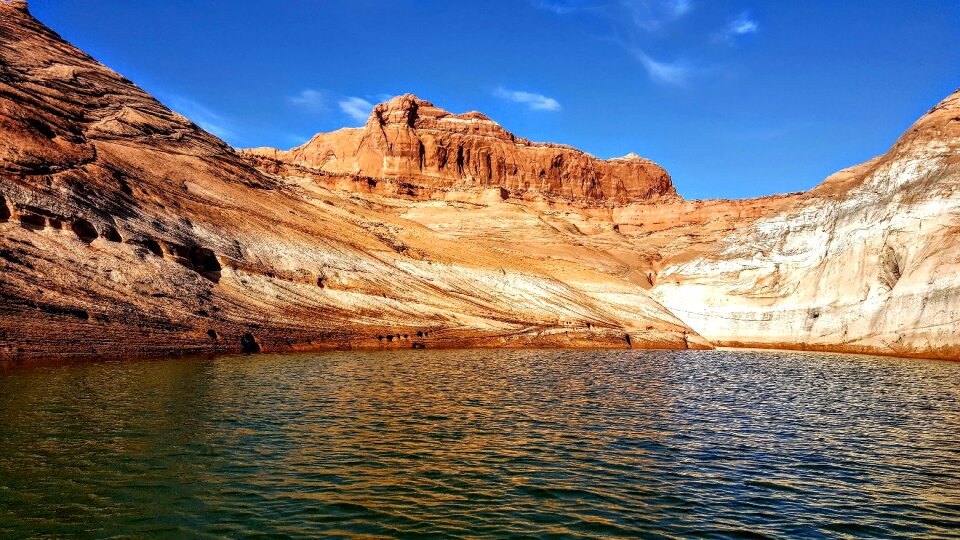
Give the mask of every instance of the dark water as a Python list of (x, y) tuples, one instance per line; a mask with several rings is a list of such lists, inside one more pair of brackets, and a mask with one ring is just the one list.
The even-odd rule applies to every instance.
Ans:
[(749, 537), (960, 536), (960, 363), (792, 353), (733, 352), (412, 351), (243, 357), (22, 368), (0, 370), (0, 536), (207, 536), (466, 536)]

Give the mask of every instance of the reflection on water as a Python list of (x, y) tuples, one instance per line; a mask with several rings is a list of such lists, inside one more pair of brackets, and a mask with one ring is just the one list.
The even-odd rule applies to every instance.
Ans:
[(14, 368), (0, 371), (0, 536), (63, 535), (86, 531), (88, 535), (375, 535), (505, 536), (514, 535), (697, 536), (782, 535), (951, 536), (960, 528), (960, 363), (797, 353), (726, 351), (401, 351), (378, 353), (328, 353)]

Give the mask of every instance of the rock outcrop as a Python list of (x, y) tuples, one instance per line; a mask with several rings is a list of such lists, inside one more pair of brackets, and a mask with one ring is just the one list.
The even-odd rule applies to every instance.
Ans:
[(916, 122), (885, 155), (835, 174), (789, 207), (762, 217), (692, 257), (662, 269), (654, 292), (668, 308), (714, 343), (741, 346), (792, 348), (960, 359), (960, 151), (960, 89)]
[(330, 174), (369, 178), (375, 181), (392, 181), (414, 190), (425, 188), (439, 190), (478, 187), (500, 187), (517, 194), (543, 195), (592, 202), (621, 202), (678, 199), (670, 177), (666, 171), (651, 161), (632, 154), (619, 158), (603, 160), (567, 146), (545, 143), (536, 143), (515, 136), (481, 113), (452, 114), (408, 93), (376, 105), (364, 128), (348, 128), (316, 135), (304, 145), (287, 151), (265, 148), (246, 150), (246, 154), (268, 158)]
[(225, 144), (63, 40), (32, 17), (21, 0), (0, 4), (0, 359), (126, 356), (211, 352), (247, 352), (335, 348), (391, 348), (564, 346), (569, 347), (710, 347), (630, 280), (588, 267), (560, 268), (543, 259), (521, 255), (508, 258), (484, 246), (464, 243), (397, 215), (389, 204), (376, 204), (293, 177), (284, 177), (257, 170)]

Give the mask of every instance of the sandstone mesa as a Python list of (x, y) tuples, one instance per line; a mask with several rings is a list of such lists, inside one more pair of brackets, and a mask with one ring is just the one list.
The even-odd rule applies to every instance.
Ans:
[(810, 192), (735, 201), (685, 201), (675, 193), (669, 174), (653, 162), (633, 155), (606, 161), (567, 147), (517, 138), (481, 113), (452, 114), (409, 94), (376, 106), (364, 127), (319, 134), (299, 148), (234, 150), (68, 43), (33, 18), (21, 0), (0, 5), (0, 359), (142, 356), (228, 351), (466, 347), (591, 347), (708, 348), (719, 345), (808, 349), (960, 359), (960, 267), (960, 93), (954, 93), (914, 124), (885, 155), (834, 175)]

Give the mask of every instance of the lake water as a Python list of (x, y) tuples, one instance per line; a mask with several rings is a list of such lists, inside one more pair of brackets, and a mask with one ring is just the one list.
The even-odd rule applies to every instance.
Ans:
[(0, 371), (0, 536), (312, 536), (677, 537), (887, 536), (960, 537), (960, 363), (822, 354), (734, 351), (426, 351), (278, 355), (6, 368)]

